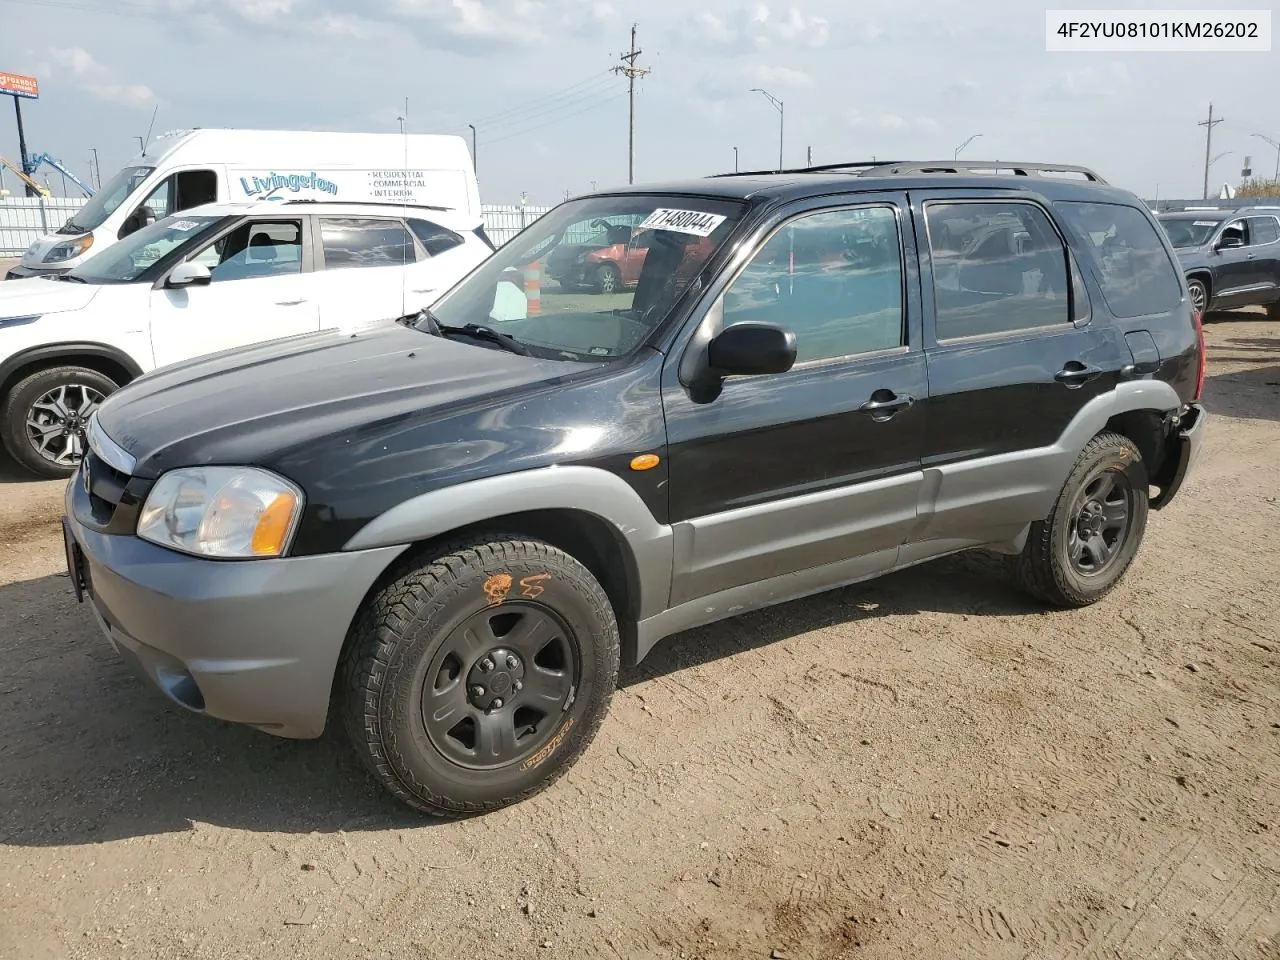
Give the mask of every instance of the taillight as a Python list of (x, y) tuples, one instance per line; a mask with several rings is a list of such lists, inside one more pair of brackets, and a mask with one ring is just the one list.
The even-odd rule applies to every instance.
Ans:
[(1197, 377), (1194, 395), (1194, 400), (1200, 401), (1206, 374), (1207, 362), (1202, 316), (1201, 311), (1195, 311), (1193, 314), (1197, 337), (1199, 355)]

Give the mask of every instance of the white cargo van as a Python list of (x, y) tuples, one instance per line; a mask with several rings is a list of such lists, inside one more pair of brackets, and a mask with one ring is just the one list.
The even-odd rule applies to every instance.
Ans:
[(42, 236), (27, 249), (20, 265), (9, 270), (9, 279), (64, 273), (123, 237), (171, 213), (211, 203), (269, 199), (400, 203), (439, 207), (479, 219), (480, 203), (473, 162), (464, 138), (456, 136), (276, 131), (236, 129), (198, 129), (159, 137), (109, 181), (54, 234)]

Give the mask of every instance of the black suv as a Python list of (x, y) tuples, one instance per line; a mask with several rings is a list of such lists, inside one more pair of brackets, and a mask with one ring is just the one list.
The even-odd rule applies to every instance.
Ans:
[[(1266, 306), (1268, 318), (1280, 318), (1280, 206), (1258, 206), (1226, 210), (1215, 208), (1195, 208), (1160, 214), (1158, 219), (1168, 235), (1186, 275), (1193, 306), (1202, 312), (1260, 305)], [(1116, 244), (1115, 238), (1107, 238), (1102, 245)]]
[[(320, 736), (332, 709), (374, 776), (418, 810), (451, 815), (495, 809), (546, 788), (583, 752), (606, 714), (620, 661), (639, 662), (661, 638), (725, 617), (862, 580), (972, 547), (1005, 554), (1016, 581), (1049, 604), (1076, 608), (1104, 597), (1131, 565), (1152, 510), (1174, 498), (1201, 444), (1203, 339), (1171, 246), (1140, 200), (1078, 167), (871, 163), (640, 186), (571, 199), (536, 221), (423, 313), (396, 322), (251, 346), (149, 373), (107, 399), (88, 426), (90, 453), (66, 488), (66, 553), (77, 597), (87, 597), (105, 635), (175, 703), (290, 738)], [(635, 289), (601, 296), (540, 284), (540, 266), (604, 222), (632, 222), (654, 233)], [(1120, 237), (1128, 255), (1106, 256), (1107, 240)]]

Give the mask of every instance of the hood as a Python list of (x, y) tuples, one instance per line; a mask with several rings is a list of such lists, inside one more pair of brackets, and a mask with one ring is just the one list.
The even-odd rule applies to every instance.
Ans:
[(33, 277), (5, 281), (0, 284), (0, 323), (9, 318), (37, 316), (83, 309), (90, 303), (101, 289), (97, 285)]
[(558, 378), (588, 365), (529, 358), (465, 341), (446, 340), (390, 322), (356, 333), (332, 331), (249, 346), (166, 367), (144, 376), (111, 396), (99, 409), (99, 423), (108, 435), (138, 460), (137, 474), (152, 477), (174, 467), (208, 463), (265, 464), (290, 451), (331, 436), (375, 431), (380, 424), (437, 416), (445, 408)]

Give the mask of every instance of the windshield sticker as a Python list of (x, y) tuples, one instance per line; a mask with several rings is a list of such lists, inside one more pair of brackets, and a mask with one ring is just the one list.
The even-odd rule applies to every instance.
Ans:
[(199, 222), (187, 220), (180, 220), (175, 222), (171, 225), (171, 229), (182, 232), (186, 232), (196, 228), (200, 225)]
[(636, 230), (649, 229), (663, 230), (707, 238), (726, 218), (725, 216), (690, 210), (659, 208), (637, 227)]
[(1197, 227), (1212, 227), (1217, 225), (1217, 221), (1195, 221), (1193, 225)]

